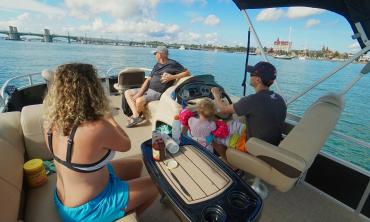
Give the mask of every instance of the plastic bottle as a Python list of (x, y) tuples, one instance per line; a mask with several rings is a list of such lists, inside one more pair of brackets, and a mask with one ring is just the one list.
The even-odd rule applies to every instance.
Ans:
[(179, 115), (176, 115), (174, 118), (173, 122), (172, 123), (172, 139), (178, 144), (180, 144), (181, 130), (181, 124), (179, 120)]
[(178, 152), (179, 150), (179, 146), (169, 135), (165, 134), (161, 134), (162, 137), (165, 144), (165, 146), (167, 150), (169, 153), (174, 154)]
[(156, 161), (162, 161), (165, 159), (166, 155), (166, 150), (163, 138), (162, 138), (161, 134), (155, 131), (154, 131), (152, 135), (152, 151), (153, 159)]

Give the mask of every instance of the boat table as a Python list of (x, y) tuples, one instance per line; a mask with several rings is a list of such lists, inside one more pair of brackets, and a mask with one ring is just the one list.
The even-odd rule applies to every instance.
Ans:
[[(182, 220), (187, 221), (210, 221), (215, 222), (236, 221), (257, 221), (262, 208), (262, 200), (247, 183), (243, 180), (229, 167), (219, 158), (204, 148), (196, 142), (187, 137), (181, 136), (180, 150), (175, 154), (171, 154), (167, 152), (165, 161), (155, 161), (152, 157), (152, 139), (148, 140), (141, 145), (144, 163), (149, 173), (161, 192), (162, 198), (167, 197)], [(173, 160), (177, 161), (177, 166), (173, 168), (167, 166), (168, 162)]]

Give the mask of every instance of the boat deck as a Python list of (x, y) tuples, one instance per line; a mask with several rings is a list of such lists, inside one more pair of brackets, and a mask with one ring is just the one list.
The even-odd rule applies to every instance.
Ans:
[[(261, 217), (259, 222), (286, 222), (290, 221), (305, 222), (364, 222), (369, 220), (353, 213), (351, 209), (328, 197), (319, 191), (304, 183), (300, 183), (288, 192), (284, 193), (278, 192), (273, 188), (268, 186), (269, 190), (269, 195), (264, 201), (264, 205)], [(145, 141), (151, 137), (151, 123), (145, 122), (134, 128), (126, 128), (127, 118), (120, 109), (121, 105), (121, 100), (120, 96), (109, 96), (114, 108), (114, 118), (128, 134), (131, 140), (132, 147), (130, 151), (123, 153), (117, 153), (115, 158), (129, 157), (142, 155), (140, 145)], [(168, 203), (161, 204), (158, 197), (156, 201), (139, 217), (140, 221), (145, 222), (159, 222), (168, 221), (173, 222), (180, 221)], [(142, 174), (147, 174), (145, 167)], [(253, 178), (246, 176), (246, 180)]]

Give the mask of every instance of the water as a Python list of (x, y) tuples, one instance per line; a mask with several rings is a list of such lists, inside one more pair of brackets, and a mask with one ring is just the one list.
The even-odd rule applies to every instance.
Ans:
[[(19, 42), (0, 40), (0, 86), (8, 79), (14, 76), (37, 72), (47, 68), (53, 68), (60, 64), (71, 62), (78, 62), (93, 63), (97, 68), (102, 77), (110, 67), (125, 66), (135, 66), (151, 68), (155, 62), (154, 56), (150, 52), (154, 49), (116, 46), (107, 46), (57, 43)], [(245, 55), (236, 53), (180, 50), (170, 49), (170, 57), (180, 62), (189, 69), (192, 75), (211, 74), (215, 76), (217, 82), (224, 86), (228, 92), (237, 96), (242, 96), (241, 82), (243, 78)], [(370, 76), (366, 75), (346, 96), (346, 104), (345, 109), (335, 130), (370, 143)], [(276, 65), (278, 72), (278, 82), (285, 98), (290, 98), (300, 92), (339, 64), (335, 62), (308, 60), (275, 60), (270, 58), (272, 63)], [(341, 89), (357, 75), (364, 65), (358, 64), (350, 64), (350, 65), (287, 108), (289, 112), (300, 115), (319, 97), (327, 92), (334, 92)], [(332, 136), (324, 147), (324, 151), (346, 160), (370, 172), (370, 149), (354, 145)], [(262, 59), (258, 56), (250, 56), (250, 65)], [(252, 88), (248, 86), (248, 92), (252, 93)]]

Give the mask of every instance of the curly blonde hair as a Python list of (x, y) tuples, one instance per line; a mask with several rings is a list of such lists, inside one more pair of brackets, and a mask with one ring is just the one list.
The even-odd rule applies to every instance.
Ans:
[(202, 115), (206, 118), (209, 119), (213, 119), (215, 115), (216, 111), (216, 107), (214, 101), (208, 98), (203, 98), (205, 99), (200, 100), (197, 105), (197, 109), (198, 113)]
[(95, 121), (103, 117), (108, 114), (109, 106), (109, 101), (105, 94), (95, 68), (91, 64), (72, 63), (70, 64), (65, 64), (58, 67), (55, 73), (54, 80), (44, 100), (44, 114), (45, 126), (48, 129), (55, 129), (65, 136), (69, 134), (73, 126), (77, 126), (86, 121)]

